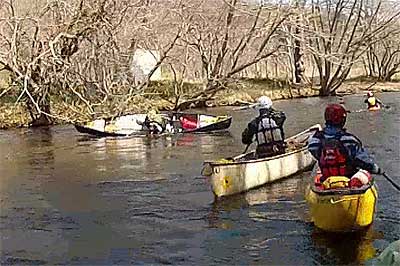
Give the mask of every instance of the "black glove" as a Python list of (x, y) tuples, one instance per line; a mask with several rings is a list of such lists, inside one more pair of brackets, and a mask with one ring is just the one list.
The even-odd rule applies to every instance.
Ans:
[(246, 145), (250, 145), (252, 143), (253, 135), (251, 134), (249, 129), (247, 128), (243, 131), (242, 136), (242, 143)]
[(383, 173), (382, 169), (376, 164), (375, 165), (374, 163), (373, 168), (371, 172), (374, 174), (378, 174), (379, 175)]

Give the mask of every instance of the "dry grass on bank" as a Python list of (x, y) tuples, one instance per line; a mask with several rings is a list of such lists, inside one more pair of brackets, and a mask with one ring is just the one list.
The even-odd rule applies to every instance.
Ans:
[[(51, 107), (54, 123), (61, 124), (92, 120), (93, 118), (108, 117), (115, 115), (117, 111), (123, 109), (123, 114), (144, 112), (156, 106), (159, 110), (169, 110), (173, 108), (173, 104), (164, 98), (172, 98), (171, 93), (156, 93), (149, 97), (137, 96), (132, 99), (126, 106), (120, 106), (123, 101), (123, 95), (113, 99), (101, 105), (96, 106), (92, 112), (82, 103), (75, 105), (68, 105), (62, 102), (52, 102)], [(264, 94), (274, 100), (318, 96), (319, 91), (315, 88), (290, 88), (283, 82), (267, 80), (253, 80), (247, 79), (235, 83), (229, 86), (229, 88), (216, 94), (213, 99), (207, 102), (207, 106), (226, 106), (241, 105), (255, 102), (257, 98)], [(9, 100), (0, 99), (0, 129), (28, 126), (31, 120), (24, 104), (19, 103), (15, 104)], [(375, 84), (368, 79), (352, 79), (344, 83), (338, 91), (339, 95), (359, 93), (365, 93), (366, 89), (372, 90), (376, 92), (400, 92), (400, 82), (380, 82)], [(170, 86), (163, 82), (152, 88), (153, 92), (169, 91), (165, 86)], [(200, 84), (188, 84), (186, 87), (186, 92), (195, 91), (199, 89)]]

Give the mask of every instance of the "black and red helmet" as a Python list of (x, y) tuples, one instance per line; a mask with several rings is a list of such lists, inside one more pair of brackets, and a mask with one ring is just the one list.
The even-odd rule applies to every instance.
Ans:
[(343, 127), (345, 125), (346, 121), (347, 113), (345, 109), (342, 105), (338, 104), (330, 104), (326, 107), (324, 116), (326, 123), (331, 125)]

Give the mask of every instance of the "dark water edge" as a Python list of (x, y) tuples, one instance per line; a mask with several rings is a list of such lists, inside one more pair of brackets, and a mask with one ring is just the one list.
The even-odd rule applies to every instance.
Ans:
[[(398, 192), (381, 177), (377, 177), (379, 196), (375, 222), (366, 232), (350, 234), (327, 234), (316, 230), (310, 222), (307, 205), (304, 200), (304, 190), (309, 171), (246, 193), (215, 202), (207, 180), (200, 176), (201, 165), (204, 160), (230, 156), (240, 153), (246, 148), (240, 143), (240, 135), (246, 124), (255, 114), (254, 110), (234, 111), (230, 108), (213, 108), (203, 111), (218, 114), (230, 113), (233, 117), (233, 123), (229, 131), (216, 134), (187, 135), (155, 138), (93, 138), (79, 134), (72, 126), (57, 126), (47, 129), (17, 129), (0, 132), (0, 265), (84, 264), (89, 265), (166, 265), (356, 265), (368, 263), (369, 259), (375, 257), (391, 242), (400, 239), (400, 201)], [(399, 184), (400, 139), (399, 93), (383, 93), (378, 95), (390, 108), (377, 112), (363, 112), (362, 96), (354, 95), (343, 97), (349, 111), (347, 128), (360, 138), (379, 164)], [(287, 135), (294, 134), (315, 123), (322, 123), (323, 107), (329, 102), (338, 101), (333, 98), (312, 98), (278, 101), (274, 103), (275, 107), (285, 111), (288, 117), (285, 126)]]

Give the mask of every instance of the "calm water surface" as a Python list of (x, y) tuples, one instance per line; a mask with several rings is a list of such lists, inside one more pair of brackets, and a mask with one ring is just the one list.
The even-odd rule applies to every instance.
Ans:
[[(249, 120), (256, 114), (254, 110), (234, 111), (230, 107), (202, 111), (217, 114), (229, 113), (233, 115), (233, 124), (227, 133), (150, 138), (92, 138), (80, 134), (71, 126), (53, 127), (49, 129), (21, 129), (0, 132), (0, 264), (76, 264), (97, 265), (104, 264), (165, 265), (310, 265), (363, 264), (369, 259), (377, 256), (390, 242), (400, 239), (400, 196), (384, 178), (378, 176), (379, 198), (375, 222), (369, 230), (361, 234), (330, 235), (319, 232), (311, 224), (303, 194), (308, 172), (216, 203), (207, 181), (200, 174), (203, 161), (237, 154), (245, 150), (240, 140), (241, 132)], [(399, 167), (400, 93), (385, 93), (378, 96), (391, 108), (376, 112), (353, 112), (363, 108), (363, 98), (358, 95), (344, 97), (347, 108), (354, 111), (348, 115), (347, 128), (361, 139), (380, 165), (400, 184)], [(285, 125), (287, 135), (294, 134), (315, 123), (321, 123), (323, 109), (327, 102), (336, 102), (337, 98), (310, 98), (275, 102), (275, 107), (285, 111), (288, 118)]]

